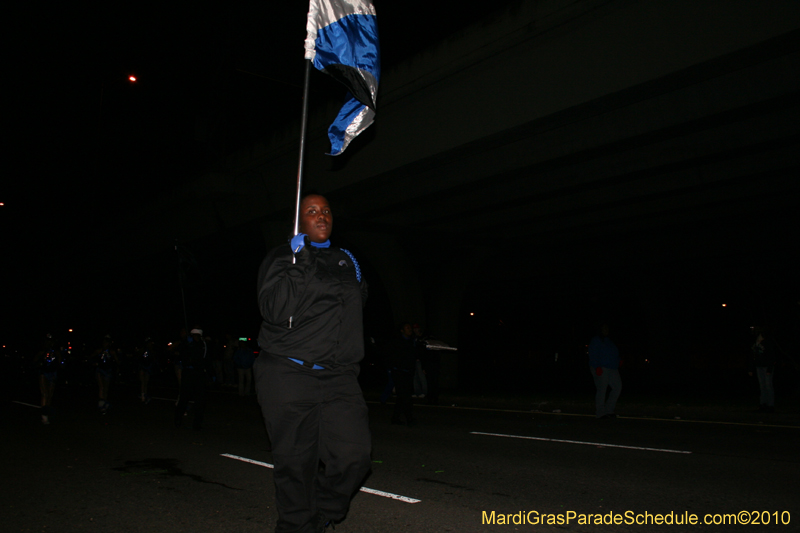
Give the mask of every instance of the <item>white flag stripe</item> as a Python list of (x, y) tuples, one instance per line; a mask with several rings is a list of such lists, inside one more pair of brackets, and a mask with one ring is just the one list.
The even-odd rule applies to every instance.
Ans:
[(316, 54), (315, 46), (315, 42), (317, 35), (319, 29), (327, 26), (338, 20), (347, 16), (356, 14), (376, 16), (376, 10), (370, 1), (360, 0), (331, 0), (325, 1), (311, 0), (309, 4), (309, 10), (307, 20), (307, 37), (305, 41), (305, 58), (313, 60)]

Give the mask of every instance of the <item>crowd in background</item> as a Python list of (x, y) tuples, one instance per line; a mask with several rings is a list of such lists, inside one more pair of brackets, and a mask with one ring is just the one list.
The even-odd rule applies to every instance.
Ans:
[[(186, 358), (195, 336), (184, 328), (171, 335), (117, 340), (112, 334), (82, 340), (71, 333), (59, 335), (45, 334), (20, 350), (3, 350), (3, 374), (13, 383), (21, 378), (30, 389), (36, 381), (41, 395), (42, 423), (49, 423), (53, 398), (58, 396), (57, 387), (72, 387), (97, 388), (97, 409), (104, 414), (111, 406), (109, 396), (117, 386), (136, 387), (141, 403), (149, 403), (151, 389), (163, 387), (180, 390)], [(362, 377), (383, 392), (380, 399), (384, 404), (395, 395), (398, 400), (393, 422), (413, 423), (412, 402), (438, 403), (442, 351), (428, 349), (429, 345), (443, 344), (424, 334), (419, 324), (403, 323), (395, 338), (373, 342), (367, 341), (367, 356), (362, 363)], [(206, 332), (201, 336), (204, 347), (203, 367), (204, 387), (208, 390), (225, 390), (243, 397), (255, 395), (252, 368), (259, 351), (256, 342), (246, 337), (237, 337), (230, 333), (219, 335)], [(777, 347), (771, 345), (763, 328), (756, 328), (748, 374), (757, 379), (760, 386), (759, 411), (775, 411), (774, 375), (777, 364)], [(591, 369), (600, 398), (601, 379), (616, 378), (618, 364), (595, 364)], [(611, 390), (607, 414), (598, 407), (598, 417), (613, 414), (620, 387), (617, 383), (617, 391)], [(597, 366), (610, 369), (598, 375)], [(400, 393), (396, 390), (399, 377)]]

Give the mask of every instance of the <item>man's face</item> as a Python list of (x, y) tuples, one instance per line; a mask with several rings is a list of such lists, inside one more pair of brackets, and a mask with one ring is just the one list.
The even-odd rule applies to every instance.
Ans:
[(323, 197), (318, 195), (310, 195), (303, 199), (300, 209), (299, 218), (299, 232), (306, 234), (311, 242), (323, 243), (329, 239), (332, 229), (332, 225), (333, 219), (331, 210), (327, 200)]
[(413, 329), (411, 324), (404, 324), (402, 328), (401, 327), (401, 332), (404, 336), (408, 337), (412, 336), (413, 332)]

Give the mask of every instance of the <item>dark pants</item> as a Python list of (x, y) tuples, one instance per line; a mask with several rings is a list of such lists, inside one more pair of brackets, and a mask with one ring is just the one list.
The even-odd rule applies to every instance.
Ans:
[(382, 393), (379, 401), (383, 404), (387, 403), (387, 402), (392, 395), (394, 387), (394, 382), (392, 376), (392, 372), (390, 368), (387, 368), (387, 382)]
[(312, 532), (320, 519), (337, 521), (344, 518), (352, 497), (359, 488), (370, 469), (371, 438), (368, 426), (368, 411), (357, 379), (358, 365), (338, 370), (313, 370), (282, 357), (273, 356), (262, 352), (254, 366), (256, 389), (272, 447), (278, 518), (276, 533)]
[(193, 412), (193, 427), (196, 429), (201, 429), (206, 405), (206, 377), (204, 372), (199, 370), (183, 368), (182, 375), (179, 400), (175, 412), (175, 425), (180, 426), (189, 401), (194, 401)]
[(414, 376), (415, 374), (413, 370), (405, 370), (394, 368), (392, 370), (392, 378), (395, 384), (396, 396), (396, 400), (392, 420), (394, 422), (401, 422), (403, 417), (405, 417), (405, 422), (409, 424), (413, 423), (413, 418), (412, 411), (413, 403), (412, 396), (414, 388)]
[(427, 403), (431, 405), (438, 405), (439, 401), (439, 395), (440, 369), (438, 368), (432, 367), (427, 369), (427, 380), (428, 386)]

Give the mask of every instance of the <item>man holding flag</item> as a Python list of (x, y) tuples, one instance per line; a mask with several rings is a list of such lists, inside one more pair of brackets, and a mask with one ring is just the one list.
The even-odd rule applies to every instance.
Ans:
[[(351, 499), (370, 470), (371, 441), (368, 424), (368, 410), (357, 379), (363, 352), (363, 328), (362, 307), (367, 297), (367, 286), (354, 255), (330, 244), (333, 214), (327, 199), (314, 193), (301, 198), (307, 98), (310, 64), (307, 63), (298, 175), (294, 238), (269, 252), (259, 271), (259, 305), (263, 319), (259, 340), (261, 351), (254, 367), (258, 397), (272, 446), (278, 520), (275, 533), (319, 533), (346, 516)], [(374, 8), (369, 0), (310, 0), (305, 58), (349, 87), (350, 98), (329, 130), (333, 155), (339, 155), (356, 136), (373, 122), (379, 70), (377, 31)]]

